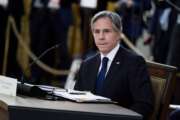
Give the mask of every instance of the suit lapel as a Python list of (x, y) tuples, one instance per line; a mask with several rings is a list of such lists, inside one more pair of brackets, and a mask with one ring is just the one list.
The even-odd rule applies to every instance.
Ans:
[(110, 86), (113, 81), (113, 77), (116, 77), (117, 75), (117, 71), (119, 73), (121, 69), (122, 71), (121, 65), (123, 61), (123, 56), (122, 52), (123, 54), (122, 50), (124, 50), (120, 47), (118, 51), (115, 56), (114, 60), (112, 62), (108, 72), (106, 78), (104, 82), (104, 86), (103, 86), (105, 91), (106, 89), (105, 88), (108, 88), (109, 84)]
[(92, 90), (95, 94), (95, 89), (97, 76), (100, 64), (101, 60), (100, 58), (100, 54), (98, 54), (95, 58), (91, 65), (93, 66), (88, 66), (92, 68), (91, 69), (90, 73), (93, 73), (87, 77), (91, 78), (89, 80), (90, 85), (89, 83), (89, 88), (92, 88), (91, 92)]

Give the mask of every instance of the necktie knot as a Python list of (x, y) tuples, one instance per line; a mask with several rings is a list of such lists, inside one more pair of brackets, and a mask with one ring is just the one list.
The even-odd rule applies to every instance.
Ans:
[(102, 63), (102, 67), (106, 67), (105, 68), (107, 67), (108, 59), (107, 57), (103, 57)]

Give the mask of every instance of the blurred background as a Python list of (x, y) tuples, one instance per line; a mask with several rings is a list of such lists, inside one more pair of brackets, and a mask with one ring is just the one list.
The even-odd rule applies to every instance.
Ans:
[[(145, 59), (161, 63), (175, 66), (178, 68), (177, 77), (177, 86), (180, 85), (180, 27), (180, 0), (0, 0), (0, 74), (16, 78), (21, 81), (37, 84), (45, 84), (63, 87), (70, 74), (70, 77), (74, 77), (77, 70), (82, 60), (96, 52), (96, 46), (94, 45), (92, 35), (90, 29), (90, 18), (96, 13), (103, 10), (113, 11), (119, 14), (122, 18), (124, 36), (128, 39), (123, 39), (122, 45), (142, 55)], [(173, 103), (180, 104), (180, 95), (176, 94), (174, 96)], [(78, 64), (71, 70), (74, 60)], [(180, 91), (178, 86), (176, 92)]]

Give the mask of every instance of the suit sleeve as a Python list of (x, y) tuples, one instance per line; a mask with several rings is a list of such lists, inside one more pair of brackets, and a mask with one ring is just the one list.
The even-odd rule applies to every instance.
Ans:
[(129, 78), (128, 78), (130, 82), (130, 90), (132, 94), (133, 102), (131, 109), (143, 115), (145, 118), (149, 116), (153, 109), (154, 100), (154, 96), (152, 90), (152, 86), (150, 80), (150, 79), (145, 62), (143, 58), (141, 57), (137, 57), (129, 71)]

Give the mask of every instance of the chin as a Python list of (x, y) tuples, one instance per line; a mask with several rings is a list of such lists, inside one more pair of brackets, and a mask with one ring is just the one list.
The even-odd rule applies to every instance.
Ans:
[(106, 54), (109, 52), (106, 50), (99, 50), (101, 53)]

